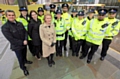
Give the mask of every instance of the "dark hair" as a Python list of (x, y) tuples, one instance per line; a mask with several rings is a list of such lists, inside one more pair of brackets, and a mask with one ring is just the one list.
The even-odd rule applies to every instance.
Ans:
[(15, 12), (12, 10), (7, 10), (6, 9), (5, 14), (7, 17), (7, 13), (10, 12), (14, 13), (15, 16)]
[(31, 10), (30, 13), (30, 19), (34, 19), (32, 18), (32, 14), (33, 12), (37, 14), (38, 16), (38, 14), (35, 10)]

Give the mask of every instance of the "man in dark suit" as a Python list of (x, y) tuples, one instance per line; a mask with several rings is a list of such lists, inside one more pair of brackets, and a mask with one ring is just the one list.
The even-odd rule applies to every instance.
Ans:
[(27, 62), (31, 62), (26, 60), (26, 56), (24, 50), (24, 49), (27, 44), (27, 33), (22, 23), (16, 21), (15, 19), (16, 17), (15, 16), (15, 12), (12, 10), (7, 10), (5, 14), (6, 14), (7, 20), (7, 21), (2, 27), (2, 32), (3, 34), (7, 39), (10, 43), (11, 44), (11, 48), (15, 53), (18, 59), (20, 66), (20, 67), (23, 71), (25, 76), (29, 75), (29, 73), (27, 69), (26, 68), (25, 64), (32, 64)]

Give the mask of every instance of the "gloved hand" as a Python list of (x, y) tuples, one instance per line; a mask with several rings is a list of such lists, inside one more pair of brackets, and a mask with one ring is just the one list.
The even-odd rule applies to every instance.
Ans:
[(53, 43), (52, 41), (51, 47), (52, 47), (57, 43)]

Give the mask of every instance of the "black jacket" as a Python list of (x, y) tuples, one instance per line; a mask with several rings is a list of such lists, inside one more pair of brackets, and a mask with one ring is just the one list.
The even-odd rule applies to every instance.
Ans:
[(27, 40), (27, 33), (22, 23), (15, 21), (15, 23), (13, 23), (9, 21), (7, 21), (2, 27), (2, 32), (3, 34), (7, 39), (10, 43), (11, 45), (11, 49), (14, 50), (19, 50), (24, 48), (25, 46), (24, 44), (23, 46), (23, 41), (26, 40)]
[(41, 22), (39, 19), (36, 21), (32, 19), (31, 19), (29, 24), (28, 25), (28, 33), (29, 35), (32, 39), (33, 45), (37, 46), (42, 44), (40, 37), (39, 30), (39, 29)]

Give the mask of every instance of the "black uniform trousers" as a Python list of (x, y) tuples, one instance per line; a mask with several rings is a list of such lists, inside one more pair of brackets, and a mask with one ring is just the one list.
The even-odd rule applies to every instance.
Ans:
[(73, 45), (72, 52), (72, 53), (76, 54), (80, 54), (79, 53), (80, 48), (83, 43), (83, 40), (79, 40), (77, 41), (73, 39), (72, 40)]
[(24, 49), (23, 49), (25, 62), (27, 62), (27, 44)]
[(73, 45), (72, 41), (72, 38), (74, 38), (69, 35), (69, 39), (70, 49), (72, 49), (72, 45), (73, 47), (72, 43)]
[(16, 50), (14, 50), (18, 60), (20, 67), (22, 70), (26, 70), (25, 64), (26, 60), (26, 52), (25, 54), (26, 50), (26, 46), (25, 48)]
[(82, 49), (81, 47), (81, 53), (84, 53), (84, 46), (86, 42), (86, 40), (83, 40), (82, 47), (81, 45)]
[(64, 46), (64, 50), (67, 50), (66, 47), (68, 34), (68, 31), (66, 31), (65, 34)]
[(107, 51), (109, 48), (110, 43), (111, 45), (112, 40), (107, 39), (103, 39), (102, 46), (101, 57), (105, 57), (107, 55)]
[(41, 56), (41, 54), (42, 50), (41, 45), (35, 46), (34, 44), (33, 49), (33, 50), (35, 54), (37, 57), (38, 58), (42, 57)]
[[(88, 59), (90, 59), (91, 60), (94, 54), (96, 52), (99, 46), (99, 45), (96, 45), (89, 42), (86, 42), (84, 46), (84, 53), (82, 53), (83, 56), (86, 57), (88, 53)], [(90, 49), (90, 52), (89, 49)], [(90, 48), (91, 48), (91, 49)]]
[(57, 39), (56, 46), (56, 55), (62, 55), (62, 50), (64, 46), (64, 40), (60, 40), (58, 41)]
[(32, 40), (28, 40), (28, 46), (30, 51), (33, 56), (35, 55), (34, 50), (33, 52), (33, 47)]

